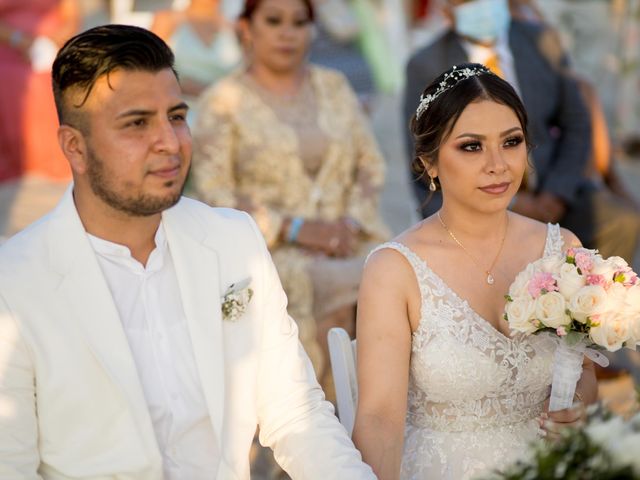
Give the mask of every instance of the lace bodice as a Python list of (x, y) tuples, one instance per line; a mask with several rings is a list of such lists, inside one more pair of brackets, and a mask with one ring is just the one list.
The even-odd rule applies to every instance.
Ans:
[[(417, 330), (413, 333), (403, 467), (403, 478), (419, 479), (426, 478), (466, 478), (499, 465), (535, 436), (537, 426), (530, 422), (542, 412), (544, 402), (548, 395), (555, 344), (547, 336), (505, 336), (472, 309), (466, 300), (459, 297), (417, 254), (401, 243), (389, 242), (377, 248), (392, 248), (404, 255), (415, 271), (421, 294), (421, 317)], [(561, 251), (563, 244), (558, 225), (548, 225), (544, 256)]]

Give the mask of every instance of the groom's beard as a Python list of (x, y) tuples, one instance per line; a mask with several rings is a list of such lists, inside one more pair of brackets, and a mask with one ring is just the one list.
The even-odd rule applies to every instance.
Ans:
[(119, 185), (113, 181), (113, 175), (110, 175), (104, 161), (97, 156), (91, 147), (87, 144), (87, 174), (90, 186), (95, 195), (111, 207), (130, 216), (144, 217), (160, 213), (176, 204), (181, 198), (187, 178), (179, 180), (168, 180), (164, 185), (169, 188), (177, 181), (182, 182), (178, 191), (169, 193), (163, 196), (155, 196), (142, 193), (135, 196), (127, 193), (125, 185)]

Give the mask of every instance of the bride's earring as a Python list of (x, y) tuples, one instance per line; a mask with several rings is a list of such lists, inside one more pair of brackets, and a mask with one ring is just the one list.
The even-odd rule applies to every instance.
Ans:
[(435, 192), (437, 188), (437, 187), (434, 181), (434, 177), (431, 177), (429, 174), (430, 181), (429, 185), (429, 189), (431, 192)]

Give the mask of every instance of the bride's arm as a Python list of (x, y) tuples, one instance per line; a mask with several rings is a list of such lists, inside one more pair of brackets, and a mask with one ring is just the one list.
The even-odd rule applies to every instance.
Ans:
[(400, 253), (387, 249), (376, 252), (368, 261), (364, 271), (358, 301), (357, 334), (357, 362), (359, 397), (353, 436), (354, 443), (361, 452), (364, 461), (370, 465), (380, 480), (395, 480), (399, 477), (403, 446), (404, 427), (406, 411), (410, 353), (411, 349), (411, 327), (409, 323), (407, 297), (411, 294), (419, 295), (415, 277), (408, 263), (399, 257)]

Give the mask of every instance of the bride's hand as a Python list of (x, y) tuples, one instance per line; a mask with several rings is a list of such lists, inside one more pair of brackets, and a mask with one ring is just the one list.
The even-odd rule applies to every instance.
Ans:
[(576, 402), (572, 407), (562, 410), (552, 412), (548, 412), (549, 402), (548, 398), (544, 407), (544, 411), (539, 418), (540, 427), (545, 433), (545, 437), (551, 440), (555, 440), (559, 438), (561, 431), (568, 427), (575, 428), (581, 426), (586, 416), (585, 408), (582, 402)]

